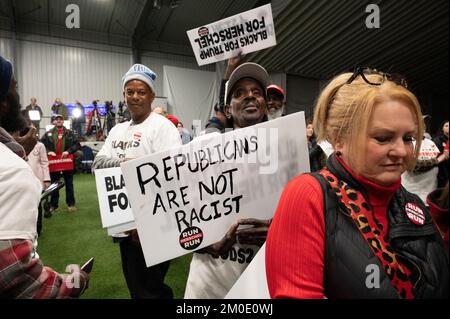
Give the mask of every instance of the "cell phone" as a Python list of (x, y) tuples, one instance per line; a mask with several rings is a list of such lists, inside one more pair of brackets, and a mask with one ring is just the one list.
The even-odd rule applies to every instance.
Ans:
[(86, 263), (82, 265), (81, 270), (82, 270), (87, 273), (90, 273), (92, 270), (94, 261), (94, 257), (93, 257), (89, 259)]
[(58, 181), (56, 182), (51, 184), (47, 189), (42, 192), (41, 196), (41, 200), (45, 199), (47, 197), (53, 192), (60, 189), (65, 185), (64, 182)]

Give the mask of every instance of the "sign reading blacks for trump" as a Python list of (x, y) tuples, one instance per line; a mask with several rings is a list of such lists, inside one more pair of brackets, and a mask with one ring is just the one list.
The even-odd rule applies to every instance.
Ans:
[(224, 60), (236, 56), (240, 53), (244, 54), (264, 49), (276, 45), (276, 40), (271, 8), (270, 4), (262, 6), (228, 18), (216, 22), (211, 24), (187, 31), (188, 36), (194, 53), (199, 66)]
[(225, 234), (231, 225), (243, 218), (269, 219), (273, 216), (283, 189), (289, 180), (301, 173), (309, 171), (309, 163), (304, 114), (300, 112), (253, 126), (228, 132), (224, 134), (213, 134), (205, 135), (183, 146), (159, 153), (121, 163), (121, 167), (147, 266), (154, 265), (181, 256), (219, 241)]

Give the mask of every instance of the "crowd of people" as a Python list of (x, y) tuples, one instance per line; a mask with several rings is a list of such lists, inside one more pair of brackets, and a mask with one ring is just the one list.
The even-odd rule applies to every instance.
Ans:
[[(60, 117), (65, 121), (69, 122), (67, 129), (71, 129), (78, 141), (104, 141), (115, 125), (121, 123), (131, 120), (131, 113), (127, 106), (126, 101), (120, 101), (115, 112), (113, 101), (104, 101), (104, 111), (100, 111), (99, 100), (95, 100), (91, 103), (93, 109), (89, 111), (80, 101), (76, 100), (71, 111), (68, 106), (62, 102), (61, 98), (56, 98), (51, 107), (50, 123), (55, 127), (57, 118)], [(36, 128), (38, 136), (40, 136), (41, 122), (44, 116), (43, 110), (37, 103), (37, 99), (32, 97), (28, 106), (22, 111), (25, 118)], [(170, 120), (178, 127), (184, 145), (193, 139), (192, 134), (186, 129), (181, 121), (175, 116), (170, 114), (162, 107), (158, 106), (153, 108), (153, 112), (166, 116)]]
[[(440, 134), (432, 139), (425, 136), (424, 120), (418, 100), (408, 88), (406, 81), (373, 69), (358, 68), (352, 73), (343, 73), (332, 79), (318, 96), (313, 119), (308, 119), (305, 125), (311, 172), (299, 175), (286, 185), (272, 219), (240, 219), (228, 229), (219, 242), (193, 252), (184, 298), (224, 298), (251, 261), (250, 257), (243, 263), (226, 257), (231, 249), (251, 251), (253, 257), (266, 242), (266, 268), (268, 289), (272, 298), (326, 298), (335, 299), (368, 298), (403, 299), (448, 298), (449, 283), (448, 236), (448, 121), (443, 123)], [(59, 274), (42, 264), (34, 251), (38, 231), (39, 199), (42, 189), (64, 177), (66, 192), (66, 203), (70, 212), (76, 210), (73, 188), (73, 170), (58, 166), (48, 171), (48, 163), (55, 159), (60, 163), (72, 157), (81, 148), (76, 134), (63, 126), (68, 113), (59, 99), (54, 104), (54, 127), (37, 143), (36, 124), (28, 128), (20, 106), (11, 63), (0, 56), (0, 203), (0, 296), (12, 298), (52, 298), (79, 297), (89, 285), (89, 274), (75, 265), (71, 274)], [(92, 170), (117, 167), (123, 162), (190, 143), (193, 139), (180, 121), (162, 108), (154, 108), (156, 73), (144, 65), (135, 63), (122, 78), (123, 92), (130, 120), (115, 124), (111, 113), (105, 142), (93, 161)], [(219, 101), (214, 106), (214, 116), (208, 121), (202, 134), (221, 134), (279, 118), (286, 114), (286, 93), (280, 86), (270, 83), (268, 74), (262, 65), (250, 62), (242, 63), (242, 56), (229, 59), (221, 86)], [(113, 235), (113, 241), (119, 245), (123, 273), (131, 298), (173, 299), (172, 289), (165, 282), (170, 260), (147, 268), (137, 229)], [(379, 283), (368, 283), (368, 265), (379, 271)], [(101, 119), (95, 106), (86, 123), (87, 129)], [(53, 192), (51, 199), (51, 213), (58, 208), (58, 192)], [(27, 109), (43, 113), (34, 100)], [(81, 281), (73, 285), (75, 278)]]

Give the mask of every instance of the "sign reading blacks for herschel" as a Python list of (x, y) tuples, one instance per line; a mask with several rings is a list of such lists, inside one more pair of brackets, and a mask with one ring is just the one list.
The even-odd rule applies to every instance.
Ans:
[(276, 41), (271, 6), (272, 5), (268, 4), (222, 20), (197, 28), (187, 31), (188, 36), (196, 59), (199, 66), (224, 60), (236, 56), (240, 53), (245, 54), (267, 48), (276, 45)]

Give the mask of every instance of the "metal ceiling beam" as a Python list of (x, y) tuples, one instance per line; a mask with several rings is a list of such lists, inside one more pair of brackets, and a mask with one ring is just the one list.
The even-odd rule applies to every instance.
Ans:
[[(383, 71), (393, 73), (401, 73), (409, 76), (421, 77), (430, 72), (430, 67), (433, 67), (436, 61), (441, 67), (441, 68), (446, 67), (441, 63), (448, 60), (448, 45), (446, 48), (446, 42), (440, 45), (434, 45), (427, 46), (425, 45), (424, 49), (415, 52), (414, 47), (405, 48), (404, 52), (410, 52), (414, 51), (415, 54), (407, 55), (409, 56), (392, 54), (392, 59), (376, 62), (374, 65), (383, 69)], [(426, 63), (417, 63), (417, 61), (426, 61)], [(447, 67), (448, 69), (448, 62)]]
[[(424, 8), (416, 8), (422, 10), (423, 18), (415, 22), (413, 26), (410, 29), (400, 33), (393, 33), (382, 45), (383, 48), (387, 48), (388, 50), (381, 51), (376, 53), (372, 51), (368, 56), (369, 59), (376, 62), (386, 61), (395, 56), (397, 52), (407, 52), (411, 50), (417, 49), (418, 46), (417, 39), (424, 39), (424, 41), (432, 40), (438, 32), (448, 25), (448, 20), (439, 18), (444, 15), (440, 14), (436, 15), (436, 10), (433, 10), (433, 3), (431, 2)], [(409, 20), (410, 16), (405, 14), (404, 18)], [(423, 42), (419, 45), (426, 48), (427, 47)], [(444, 12), (446, 18), (448, 14)]]
[(35, 8), (32, 9), (25, 12), (20, 13), (18, 14), (19, 18), (21, 18), (38, 10), (42, 8), (42, 6), (34, 0), (32, 0), (33, 4), (35, 4)]
[(107, 30), (108, 33), (110, 33), (113, 19), (114, 18), (114, 14), (117, 6), (117, 0), (113, 0), (114, 2), (113, 8), (109, 19)]
[[(331, 74), (341, 70), (345, 70), (356, 65), (366, 64), (373, 64), (370, 55), (373, 54), (379, 54), (387, 44), (384, 39), (380, 39), (382, 30), (367, 30), (364, 25), (364, 11), (353, 23), (346, 26), (347, 33), (352, 36), (344, 37), (339, 37), (340, 41), (335, 41), (335, 46), (332, 48), (339, 54), (326, 54), (326, 48), (316, 49), (316, 54), (311, 56), (311, 59), (315, 59), (315, 65), (320, 64), (324, 73)], [(401, 9), (399, 2), (387, 2), (384, 11), (395, 12)], [(396, 17), (395, 21), (391, 21), (382, 24), (382, 28), (387, 29), (400, 20)], [(378, 38), (379, 45), (373, 40)], [(345, 33), (345, 29), (340, 31)]]
[[(0, 13), (2, 18), (3, 17), (10, 18), (10, 14), (9, 13), (2, 10), (2, 8), (0, 8)], [(7, 6), (7, 4), (5, 1), (4, 5)]]
[(114, 2), (113, 8), (110, 16), (107, 29), (108, 37), (108, 42), (110, 42), (111, 29), (112, 23), (114, 16), (115, 11), (117, 6), (117, 0), (113, 0)]
[(47, 0), (47, 26), (48, 36), (51, 36), (50, 21), (50, 15), (51, 11), (50, 6), (50, 1), (52, 0)]
[(146, 32), (146, 24), (148, 17), (153, 9), (153, 1), (151, 0), (144, 0), (140, 14), (136, 24), (136, 26), (133, 33), (133, 37), (137, 40), (141, 40), (144, 36)]
[(218, 20), (221, 20), (227, 17), (228, 17), (227, 13), (229, 9), (233, 6), (236, 0), (233, 0), (228, 2), (228, 5), (222, 13), (220, 19)]
[(165, 31), (168, 24), (168, 22), (170, 19), (173, 13), (173, 7), (172, 9), (171, 7), (170, 12), (166, 18), (163, 24), (163, 26), (160, 30), (156, 38), (157, 41), (160, 41), (160, 38), (161, 36), (164, 32)]
[(10, 0), (11, 14), (11, 25), (13, 33), (16, 33), (17, 23), (17, 12), (15, 2), (15, 0)]
[[(275, 30), (278, 35), (277, 38), (277, 46), (267, 50), (261, 51), (251, 56), (251, 60), (266, 67), (269, 58), (277, 55), (282, 50), (281, 45), (285, 41), (289, 41), (290, 36), (292, 36), (297, 30), (293, 25), (298, 19), (298, 15), (293, 15), (289, 13), (294, 12), (298, 13), (302, 9), (306, 11), (312, 6), (313, 2), (311, 1), (305, 5), (303, 1), (298, 1), (293, 4), (293, 6), (280, 13), (279, 16), (275, 19), (274, 24), (276, 24), (276, 28)], [(305, 7), (301, 8), (303, 4)]]
[[(315, 61), (319, 60), (318, 56), (323, 55), (330, 55), (329, 51), (322, 48), (328, 46), (332, 41), (336, 42), (336, 35), (342, 36), (349, 25), (356, 24), (358, 20), (360, 8), (349, 1), (343, 2), (338, 11), (331, 6), (324, 7), (322, 11), (319, 15), (315, 16), (300, 27), (299, 38), (291, 42), (286, 49), (283, 55), (279, 57), (279, 63), (294, 71), (300, 65), (303, 72), (312, 73), (310, 68)], [(342, 13), (346, 13), (354, 19), (342, 23)], [(295, 50), (293, 46), (297, 46), (299, 50)], [(328, 32), (324, 30), (333, 30), (333, 32)], [(335, 26), (341, 26), (337, 30)], [(288, 54), (291, 52), (296, 52), (293, 54)]]
[(27, 29), (27, 34), (41, 35), (48, 36), (47, 32), (43, 31), (46, 26), (51, 29), (53, 34), (50, 36), (53, 38), (74, 40), (75, 41), (83, 41), (89, 43), (94, 43), (114, 45), (114, 46), (130, 48), (130, 42), (128, 37), (121, 35), (113, 35), (119, 42), (119, 43), (108, 44), (108, 34), (104, 32), (97, 31), (85, 29), (72, 29), (70, 37), (67, 37), (67, 32), (62, 32), (67, 30), (64, 25), (53, 24), (51, 23), (33, 21)]
[(144, 1), (134, 32), (133, 31), (131, 42), (133, 59), (133, 63), (141, 63), (141, 55), (139, 46), (140, 40), (144, 37), (145, 33), (145, 28), (147, 19), (150, 13), (153, 9), (153, 1), (145, 0)]
[(408, 79), (408, 75), (412, 79), (411, 83), (418, 82), (418, 83), (432, 79), (438, 74), (446, 73), (448, 77), (448, 67), (442, 67), (442, 60), (447, 57), (443, 54), (444, 55), (437, 55), (432, 58), (427, 60), (427, 65), (421, 64), (417, 64), (414, 66), (411, 65), (407, 73), (407, 81)]
[[(318, 39), (314, 45), (314, 39), (307, 42), (310, 49), (307, 55), (302, 56), (302, 59), (293, 62), (292, 68), (304, 72), (313, 73), (319, 64), (322, 74), (336, 73), (344, 71), (360, 62), (355, 59), (355, 56), (362, 57), (361, 50), (365, 47), (364, 41), (369, 41), (366, 32), (377, 32), (377, 30), (367, 30), (365, 26), (365, 15), (364, 6), (359, 7), (357, 6), (352, 8), (345, 8), (341, 11), (335, 12), (337, 19), (334, 19), (333, 23), (316, 35)], [(393, 6), (386, 9), (393, 10), (399, 5), (394, 2), (388, 2)], [(343, 14), (346, 18), (342, 24)], [(383, 1), (380, 1), (376, 4), (380, 5)], [(372, 47), (372, 45), (366, 45)]]
[[(323, 65), (323, 69), (330, 70), (342, 61), (341, 56), (347, 57), (357, 64), (374, 64), (376, 65), (385, 64), (381, 61), (386, 61), (399, 54), (397, 52), (402, 52), (399, 46), (404, 41), (415, 37), (415, 33), (419, 30), (424, 27), (424, 23), (428, 18), (423, 19), (417, 22), (408, 30), (401, 32), (394, 31), (396, 25), (403, 25), (408, 24), (414, 14), (418, 10), (417, 3), (413, 2), (404, 9), (400, 2), (388, 2), (393, 5), (383, 10), (387, 12), (392, 12), (392, 16), (384, 18), (385, 23), (382, 24), (382, 29), (378, 30), (363, 30), (366, 32), (377, 32), (372, 36), (368, 36), (361, 32), (354, 34), (354, 38), (348, 38), (338, 44), (337, 50), (341, 53), (337, 56), (333, 56)], [(374, 39), (378, 39), (379, 44), (374, 43)], [(382, 33), (383, 29), (389, 31), (383, 31), (391, 33)], [(430, 11), (431, 13), (432, 5), (430, 2)], [(379, 59), (381, 55), (384, 59)], [(354, 45), (357, 40), (357, 46)], [(404, 59), (404, 54), (400, 54), (402, 55)]]

